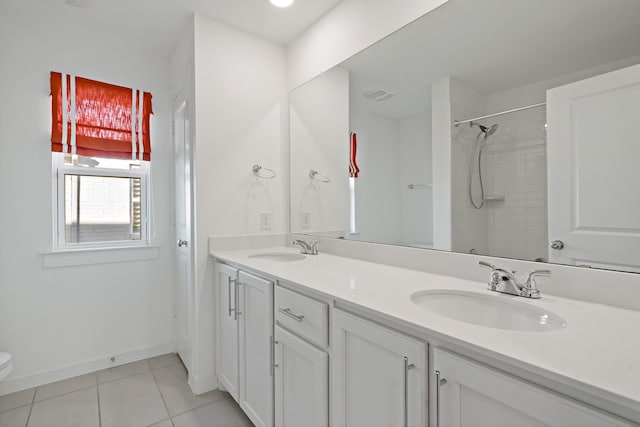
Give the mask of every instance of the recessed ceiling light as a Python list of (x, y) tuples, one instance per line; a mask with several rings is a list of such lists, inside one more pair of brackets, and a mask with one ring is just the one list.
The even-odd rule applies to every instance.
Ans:
[(294, 0), (270, 0), (271, 4), (272, 4), (277, 7), (284, 8), (288, 7), (292, 5)]

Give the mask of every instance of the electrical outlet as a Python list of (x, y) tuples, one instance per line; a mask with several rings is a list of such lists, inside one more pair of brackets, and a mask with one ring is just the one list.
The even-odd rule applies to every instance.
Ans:
[(260, 215), (260, 230), (262, 231), (266, 231), (271, 229), (271, 214), (267, 212), (262, 212)]
[(303, 212), (301, 215), (301, 228), (304, 229), (309, 229), (311, 226), (311, 213), (309, 212)]

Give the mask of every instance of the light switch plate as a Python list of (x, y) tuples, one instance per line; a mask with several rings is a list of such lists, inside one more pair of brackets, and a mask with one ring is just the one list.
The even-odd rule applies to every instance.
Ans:
[(262, 212), (260, 215), (260, 230), (263, 231), (267, 231), (271, 229), (271, 214), (267, 212)]
[(301, 228), (304, 229), (309, 229), (311, 226), (311, 213), (309, 212), (303, 212), (301, 215)]

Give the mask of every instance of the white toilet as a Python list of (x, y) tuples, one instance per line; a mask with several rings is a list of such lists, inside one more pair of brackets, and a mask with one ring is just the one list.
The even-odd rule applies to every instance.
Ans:
[(12, 371), (13, 368), (11, 360), (11, 354), (4, 352), (0, 352), (0, 382), (4, 380)]

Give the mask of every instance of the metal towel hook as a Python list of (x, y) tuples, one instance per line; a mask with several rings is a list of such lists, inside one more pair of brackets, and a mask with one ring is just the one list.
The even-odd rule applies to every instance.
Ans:
[(260, 178), (267, 179), (272, 179), (276, 177), (276, 174), (272, 169), (264, 168), (261, 165), (255, 164), (252, 167), (252, 171), (254, 175)]
[(320, 182), (324, 182), (326, 183), (331, 182), (330, 178), (327, 176), (317, 171), (312, 169), (313, 170), (310, 170), (308, 174), (311, 179), (316, 180)]

